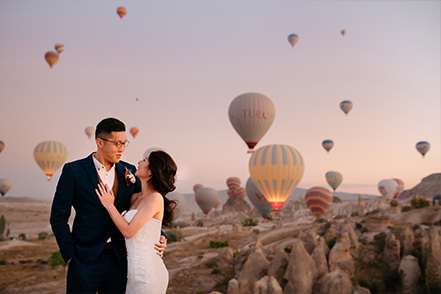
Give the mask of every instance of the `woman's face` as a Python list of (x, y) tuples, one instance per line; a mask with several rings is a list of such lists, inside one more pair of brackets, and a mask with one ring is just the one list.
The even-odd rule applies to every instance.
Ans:
[(136, 173), (134, 174), (140, 178), (146, 179), (150, 178), (151, 174), (151, 172), (149, 168), (149, 163), (148, 158), (146, 158), (138, 162), (138, 167)]

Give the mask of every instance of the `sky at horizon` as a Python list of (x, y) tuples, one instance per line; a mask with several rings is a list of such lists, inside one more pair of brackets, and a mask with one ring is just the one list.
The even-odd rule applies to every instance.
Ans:
[[(149, 147), (159, 147), (170, 153), (178, 163), (177, 193), (191, 193), (196, 182), (219, 190), (226, 189), (226, 179), (231, 176), (239, 177), (244, 187), (249, 176), (247, 147), (228, 120), (228, 106), (234, 98), (246, 92), (262, 93), (273, 101), (276, 111), (274, 123), (256, 148), (271, 144), (286, 144), (298, 149), (305, 162), (305, 171), (298, 187), (327, 186), (324, 174), (331, 170), (342, 172), (344, 180), (336, 191), (378, 195), (377, 183), (384, 178), (401, 178), (407, 190), (418, 184), (425, 176), (441, 172), (441, 71), (440, 51), (441, 3), (437, 1), (163, 1), (56, 1), (52, 0), (26, 1), (0, 0), (0, 98), (2, 113), (0, 117), (0, 138), (6, 145), (0, 156), (0, 178), (9, 178), (14, 184), (6, 196), (26, 196), (44, 200), (52, 199), (61, 169), (49, 181), (34, 161), (33, 149), (40, 142), (50, 140), (62, 142), (68, 150), (68, 162), (85, 157), (96, 150), (95, 141), (87, 138), (83, 130), (106, 117), (118, 117), (129, 127), (136, 126), (141, 130), (136, 138), (127, 133), (130, 143), (122, 159), (135, 165)], [(43, 55), (59, 42), (66, 45), (59, 62), (50, 70)], [(424, 158), (416, 151), (417, 141), (430, 141), (431, 148)], [(338, 106), (342, 100), (351, 100), (355, 106), (346, 118)], [(324, 139), (332, 139), (336, 146), (327, 154), (321, 144)], [(286, 39), (291, 32), (299, 35), (299, 41), (293, 49)], [(125, 6), (129, 13), (121, 20), (116, 13), (117, 6)], [(346, 36), (340, 34), (340, 29), (346, 29)]]

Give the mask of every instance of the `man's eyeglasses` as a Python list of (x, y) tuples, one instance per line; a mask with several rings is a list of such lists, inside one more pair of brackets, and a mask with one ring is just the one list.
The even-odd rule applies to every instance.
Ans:
[(123, 142), (119, 141), (115, 142), (116, 141), (112, 141), (104, 138), (99, 138), (101, 139), (108, 142), (113, 143), (116, 147), (116, 148), (120, 149), (122, 146), (127, 147), (129, 145), (129, 141), (127, 140)]

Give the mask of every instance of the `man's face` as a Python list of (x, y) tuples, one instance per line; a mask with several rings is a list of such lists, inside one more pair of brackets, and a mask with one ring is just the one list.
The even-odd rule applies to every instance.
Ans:
[[(111, 136), (110, 136), (106, 138), (102, 137), (107, 140), (102, 140), (103, 142), (101, 149), (103, 155), (105, 160), (114, 164), (119, 162), (123, 153), (125, 150), (125, 143), (127, 140), (125, 132), (111, 132)], [(119, 148), (115, 145), (119, 145), (117, 144), (121, 145)]]

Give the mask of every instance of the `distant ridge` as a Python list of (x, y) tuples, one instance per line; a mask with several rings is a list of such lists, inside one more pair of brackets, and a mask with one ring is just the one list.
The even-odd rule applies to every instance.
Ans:
[(6, 197), (1, 197), (0, 199), (0, 203), (12, 203), (10, 202), (19, 203), (27, 203), (31, 202), (40, 203), (46, 203), (51, 201), (38, 200), (30, 197), (16, 197), (8, 196)]

